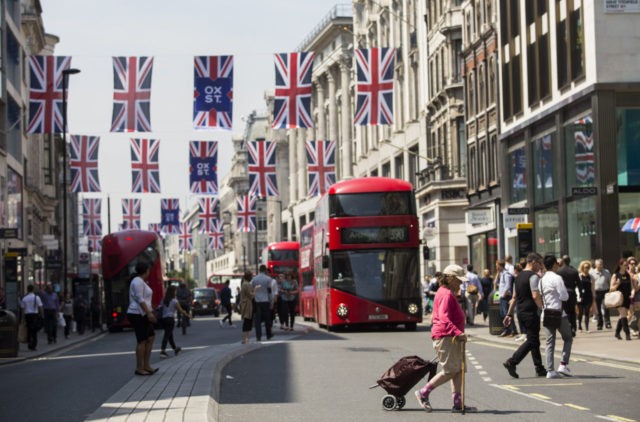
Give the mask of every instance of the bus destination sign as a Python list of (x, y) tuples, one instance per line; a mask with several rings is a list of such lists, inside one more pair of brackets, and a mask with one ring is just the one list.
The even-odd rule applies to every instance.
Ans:
[(401, 227), (355, 227), (343, 228), (341, 231), (341, 242), (344, 244), (356, 244), (379, 243), (401, 243), (409, 241), (409, 234), (408, 227), (399, 226)]

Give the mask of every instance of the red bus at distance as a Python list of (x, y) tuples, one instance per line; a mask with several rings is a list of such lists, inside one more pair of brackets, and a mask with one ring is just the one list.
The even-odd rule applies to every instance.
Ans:
[(341, 181), (331, 186), (316, 205), (313, 238), (313, 251), (315, 282), (317, 322), (328, 329), (353, 325), (382, 324), (388, 326), (404, 325), (407, 330), (415, 330), (418, 322), (422, 321), (422, 304), (419, 279), (419, 231), (413, 187), (410, 183), (401, 180), (381, 177), (367, 177)]
[(299, 250), (300, 246), (298, 242), (290, 241), (283, 241), (281, 242), (274, 242), (265, 247), (262, 252), (261, 262), (266, 266), (269, 274), (273, 277), (279, 274), (284, 274), (288, 272), (292, 272), (296, 278), (299, 270)]
[(314, 223), (312, 221), (301, 228), (300, 236), (299, 285), (300, 283), (299, 305), (300, 313), (304, 320), (311, 320), (315, 321), (317, 319), (316, 315), (315, 302), (316, 296), (314, 287), (315, 283), (313, 268), (313, 233)]
[(148, 283), (153, 291), (152, 304), (154, 308), (161, 302), (164, 293), (161, 252), (162, 248), (157, 234), (152, 232), (139, 230), (128, 230), (106, 235), (102, 240), (102, 268), (104, 283), (105, 304), (107, 316), (107, 325), (112, 332), (130, 326), (126, 313), (129, 303), (129, 288), (131, 275), (135, 272), (135, 267), (138, 262), (143, 262), (149, 265), (150, 271)]

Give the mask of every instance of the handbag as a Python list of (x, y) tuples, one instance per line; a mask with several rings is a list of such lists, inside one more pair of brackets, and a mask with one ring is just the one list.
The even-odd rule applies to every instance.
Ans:
[(466, 291), (468, 293), (471, 295), (476, 295), (478, 294), (478, 290), (477, 286), (473, 285), (468, 285)]
[(614, 291), (612, 292), (608, 292), (605, 294), (604, 301), (604, 306), (607, 308), (616, 308), (621, 306), (624, 300), (622, 292), (618, 291)]
[(62, 312), (59, 312), (58, 314), (57, 321), (57, 325), (62, 328), (66, 327), (66, 322), (64, 318), (64, 316)]

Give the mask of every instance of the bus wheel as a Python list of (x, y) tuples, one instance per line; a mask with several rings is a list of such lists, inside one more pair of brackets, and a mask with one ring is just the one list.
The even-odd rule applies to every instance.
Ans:
[(411, 322), (409, 323), (405, 323), (405, 327), (406, 331), (415, 331), (417, 328), (417, 323), (415, 322)]

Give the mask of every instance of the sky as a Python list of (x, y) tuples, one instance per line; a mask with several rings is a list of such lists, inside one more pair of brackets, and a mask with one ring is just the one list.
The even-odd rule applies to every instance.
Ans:
[[(231, 134), (240, 136), (244, 129), (243, 117), (255, 110), (265, 112), (264, 94), (274, 88), (274, 53), (293, 52), (337, 3), (351, 3), (347, 0), (147, 0), (41, 0), (43, 25), (46, 32), (60, 38), (55, 50), (55, 55), (72, 56), (71, 67), (80, 69), (81, 73), (69, 76), (68, 93), (68, 134), (100, 136), (99, 173), (102, 193), (83, 196), (103, 198), (103, 233), (107, 234), (106, 199), (111, 198), (111, 231), (116, 231), (121, 219), (121, 198), (142, 198), (142, 228), (146, 229), (148, 223), (160, 222), (160, 198), (179, 198), (182, 212), (186, 203), (194, 203), (196, 197), (189, 193), (188, 178), (188, 145), (191, 140), (218, 140), (218, 182), (229, 172), (233, 152)], [(234, 85), (233, 130), (193, 130), (193, 57), (201, 55), (234, 55)], [(151, 133), (110, 133), (113, 102), (113, 56), (154, 56), (151, 101)], [(130, 138), (160, 139), (160, 194), (131, 194)]]

